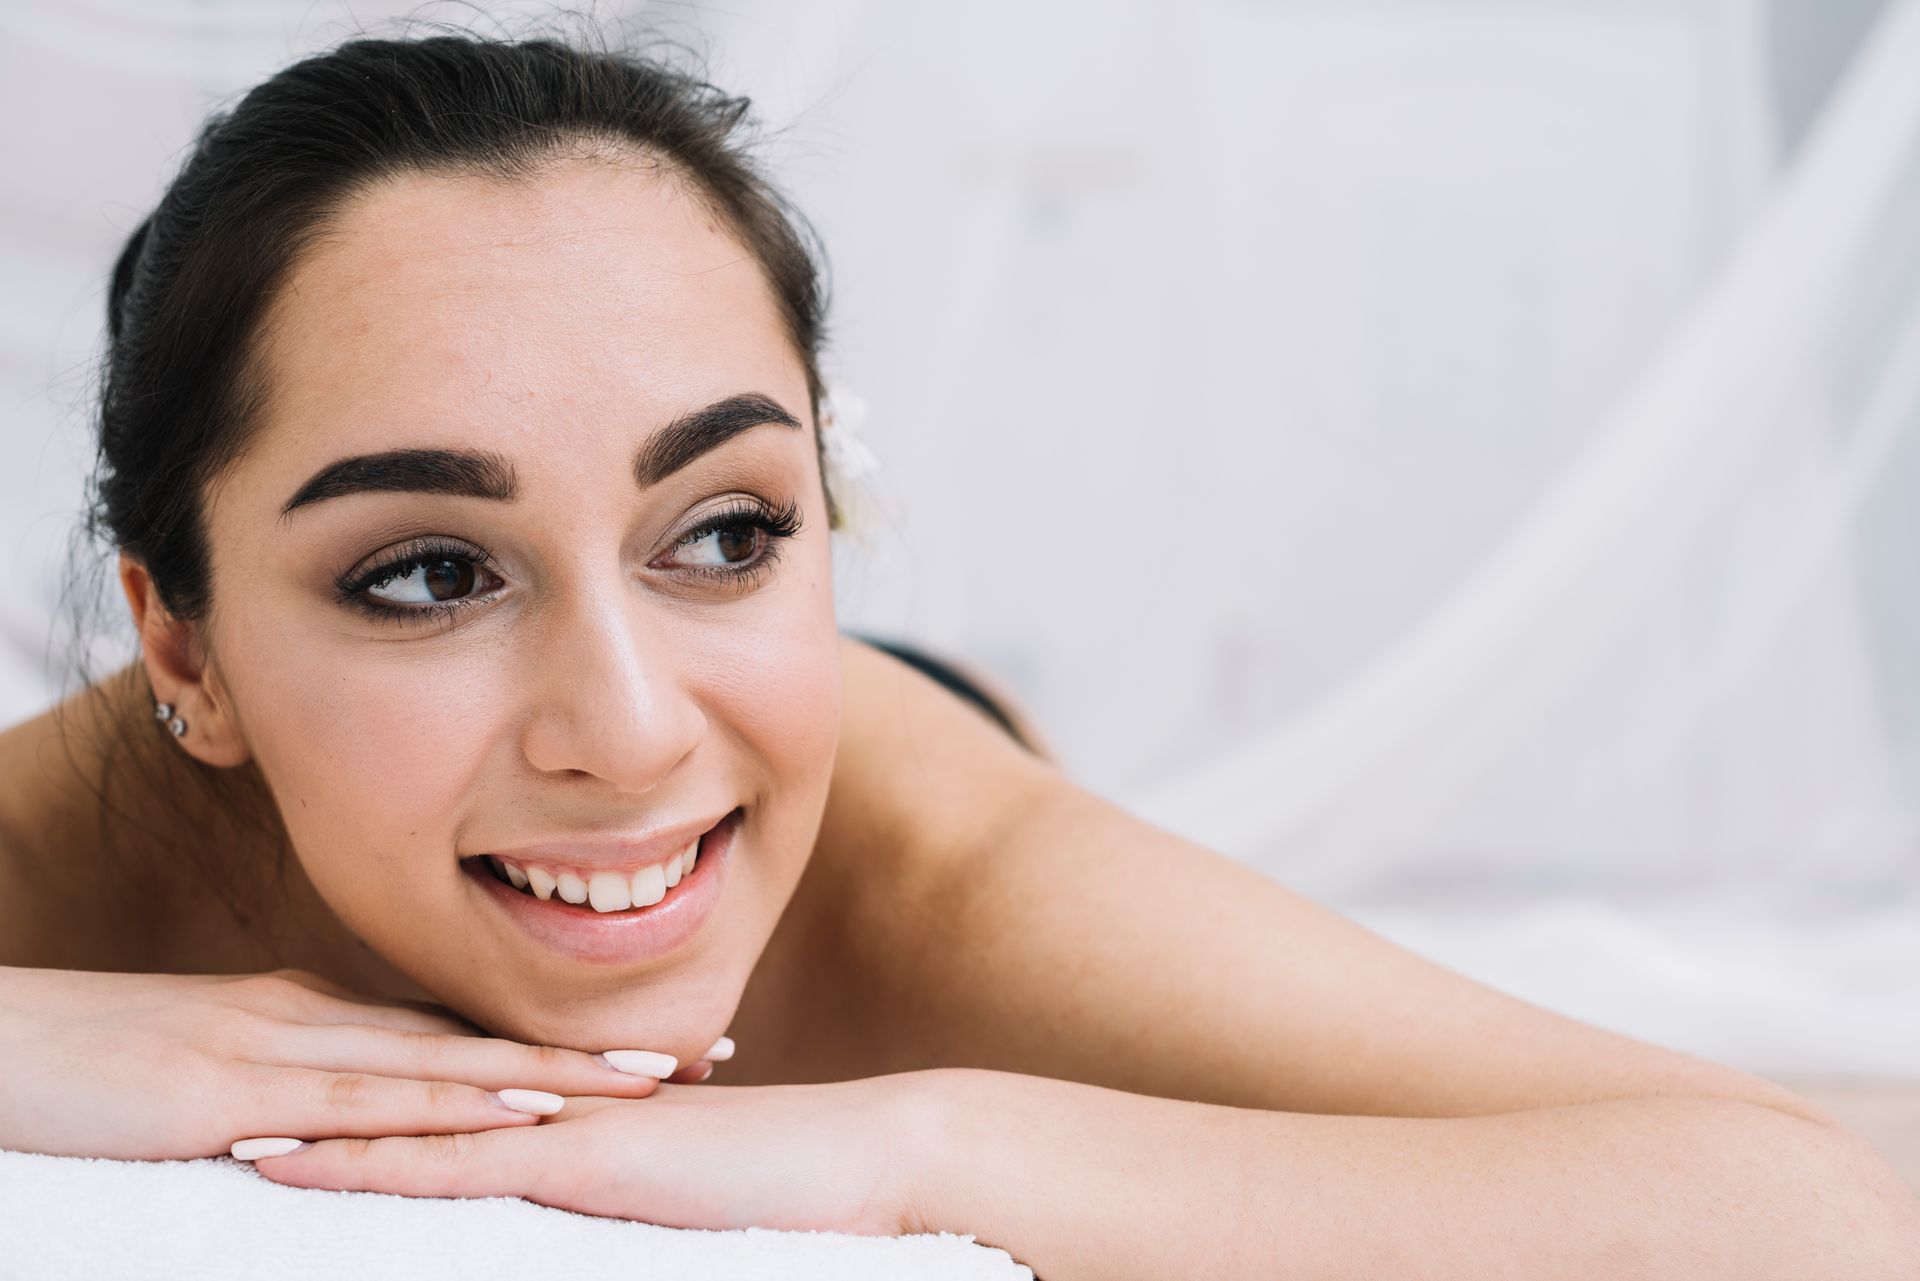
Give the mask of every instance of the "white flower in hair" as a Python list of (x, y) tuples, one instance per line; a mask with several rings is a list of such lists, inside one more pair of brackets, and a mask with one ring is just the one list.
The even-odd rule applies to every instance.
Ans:
[(828, 387), (823, 390), (820, 411), (822, 441), (829, 465), (833, 467), (837, 475), (856, 480), (876, 472), (879, 467), (878, 459), (856, 432), (866, 417), (868, 407), (862, 398), (844, 388)]
[(840, 516), (840, 528), (861, 537), (868, 533), (878, 512), (879, 498), (870, 481), (880, 468), (879, 459), (855, 430), (866, 417), (867, 408), (863, 399), (843, 387), (824, 386), (819, 409), (819, 426), (828, 487)]

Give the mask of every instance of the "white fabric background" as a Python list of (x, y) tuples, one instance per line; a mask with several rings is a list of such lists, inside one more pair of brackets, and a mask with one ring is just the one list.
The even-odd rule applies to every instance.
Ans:
[[(1920, 1065), (1920, 874), (1915, 863), (1920, 624), (1910, 553), (1920, 529), (1915, 391), (1920, 57), (1912, 6), (1860, 0), (1490, 0), (952, 6), (740, 0), (650, 9), (667, 30), (709, 46), (716, 81), (749, 93), (774, 124), (773, 167), (824, 233), (837, 287), (831, 372), (865, 398), (888, 522), (839, 558), (844, 618), (971, 658), (1027, 698), (1080, 779), (1472, 974), (1561, 1010), (1762, 1070), (1913, 1073)], [(298, 53), (394, 11), (471, 21), (459, 6), (87, 2), (1, 5), (0, 386), (0, 721), (28, 715), (52, 698), (64, 656), (49, 627), (86, 454), (86, 401), (106, 270), (210, 107)]]

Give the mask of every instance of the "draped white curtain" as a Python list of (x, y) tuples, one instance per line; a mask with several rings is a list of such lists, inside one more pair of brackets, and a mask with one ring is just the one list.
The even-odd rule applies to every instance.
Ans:
[(1688, 889), (1734, 881), (1799, 894), (1840, 889), (1881, 895), (1910, 884), (1915, 862), (1914, 722), (1897, 701), (1920, 659), (1897, 651), (1920, 589), (1909, 478), (1920, 453), (1920, 5), (1896, 6), (1674, 340), (1593, 441), (1500, 544), (1405, 637), (1299, 714), (1194, 762), (1142, 797), (1141, 811), (1282, 874), (1301, 859), (1340, 869), (1317, 879), (1344, 892), (1404, 882), (1458, 851), (1508, 877), (1607, 887)]
[(1920, 326), (1920, 2), (1889, 8), (1675, 339), (1584, 451), (1490, 555), (1397, 643), (1300, 713), (1194, 761), (1139, 798), (1140, 811), (1292, 882), (1311, 884), (1395, 938), (1512, 991), (1641, 1035), (1773, 1070), (1910, 1074), (1920, 1065)]

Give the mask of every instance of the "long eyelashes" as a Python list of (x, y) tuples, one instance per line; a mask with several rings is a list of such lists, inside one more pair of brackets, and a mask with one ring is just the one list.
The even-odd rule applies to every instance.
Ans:
[(375, 618), (399, 623), (450, 620), (453, 614), (473, 603), (474, 597), (400, 606), (368, 595), (372, 589), (406, 577), (418, 569), (449, 565), (464, 566), (477, 573), (493, 573), (493, 554), (479, 545), (429, 537), (403, 544), (393, 555), (371, 566), (346, 573), (335, 582), (343, 602)]
[(790, 499), (776, 509), (754, 502), (744, 502), (711, 514), (676, 540), (675, 549), (689, 547), (714, 534), (728, 531), (751, 530), (755, 532), (755, 555), (751, 560), (728, 564), (679, 567), (685, 572), (749, 583), (771, 571), (779, 555), (781, 541), (798, 533), (801, 525), (797, 503)]
[[(790, 499), (774, 508), (756, 500), (743, 500), (708, 515), (676, 539), (665, 557), (651, 563), (653, 567), (714, 586), (745, 592), (771, 572), (779, 558), (781, 542), (797, 534), (802, 526), (797, 502)], [(402, 625), (435, 622), (450, 626), (459, 612), (488, 600), (492, 586), (447, 600), (398, 604), (373, 597), (371, 590), (405, 578), (422, 569), (456, 568), (461, 581), (498, 580), (493, 553), (475, 544), (428, 536), (401, 546), (390, 555), (369, 567), (353, 569), (336, 580), (336, 589), (343, 603), (373, 618)], [(752, 558), (725, 564), (677, 565), (662, 561), (714, 534), (748, 532), (753, 540)]]

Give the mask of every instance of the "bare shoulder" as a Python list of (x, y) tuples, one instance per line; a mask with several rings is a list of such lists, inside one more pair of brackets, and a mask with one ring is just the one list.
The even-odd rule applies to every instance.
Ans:
[[(733, 1025), (742, 1051), (727, 1073), (737, 1083), (841, 1079), (942, 1065), (942, 1048), (919, 1031), (920, 988), (946, 962), (926, 950), (964, 867), (1023, 798), (1045, 787), (1048, 771), (979, 711), (909, 665), (857, 638), (842, 638), (842, 724), (825, 811), (809, 864), (744, 996)], [(749, 1052), (751, 1038), (765, 1053)]]
[[(107, 753), (107, 745), (119, 745), (120, 680), (84, 687), (58, 705), (0, 733), (0, 965), (80, 969), (137, 968), (157, 930), (162, 905), (150, 863), (127, 857), (128, 837), (153, 829), (167, 818), (151, 809), (130, 808), (125, 789), (108, 801), (109, 778), (124, 782), (134, 763), (123, 753)], [(109, 848), (109, 830), (122, 838)], [(214, 829), (202, 824), (197, 830), (203, 836)]]
[(846, 913), (834, 960), (858, 975), (859, 1009), (843, 1012), (850, 1037), (872, 1043), (873, 1071), (964, 1065), (1052, 1076), (1152, 1094), (1290, 1111), (1409, 1116), (1471, 1115), (1651, 1094), (1716, 1094), (1825, 1119), (1813, 1105), (1762, 1079), (1565, 1018), (1488, 988), (1414, 955), (1255, 871), (1140, 820), (1076, 784), (931, 680), (869, 647), (849, 641), (845, 657), (847, 717), (821, 844)]
[(857, 639), (845, 638), (842, 644), (843, 720), (822, 844), (881, 851), (903, 860), (896, 870), (913, 876), (935, 872), (948, 860), (971, 852), (990, 839), (994, 826), (1009, 821), (1021, 805), (1036, 799), (1058, 775), (978, 710), (909, 665)]
[(58, 933), (47, 919), (59, 868), (50, 861), (49, 835), (64, 829), (66, 773), (55, 769), (57, 730), (51, 710), (0, 732), (0, 965), (21, 966), (42, 964), (49, 943)]

